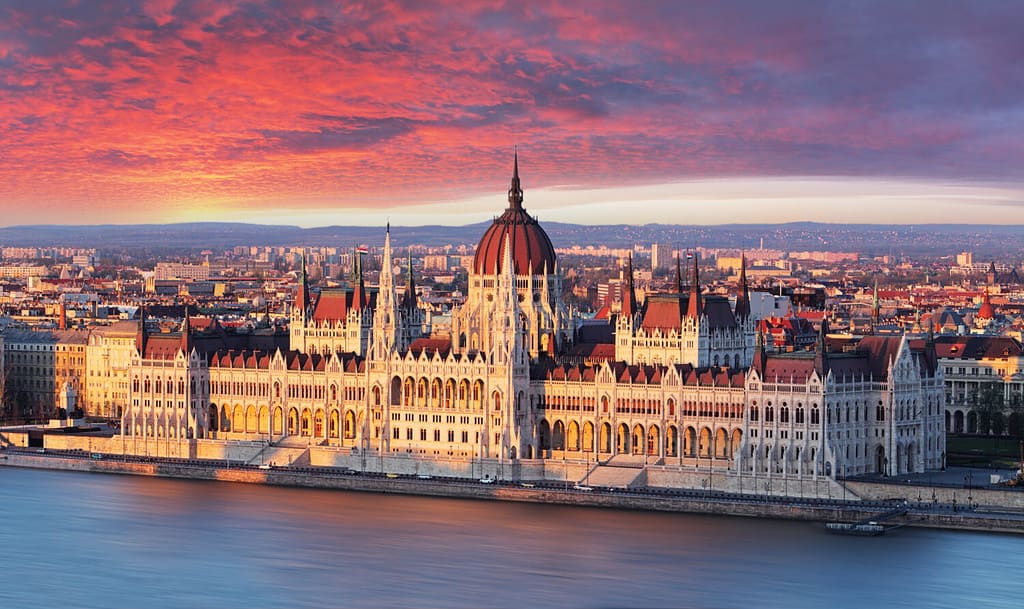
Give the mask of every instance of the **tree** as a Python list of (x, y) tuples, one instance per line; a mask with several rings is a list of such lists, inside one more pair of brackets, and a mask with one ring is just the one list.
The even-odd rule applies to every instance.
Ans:
[(1024, 439), (1024, 414), (1015, 410), (1010, 413), (1007, 419), (1007, 433), (1011, 436), (1020, 439)]
[(996, 410), (991, 417), (991, 428), (993, 435), (1000, 436), (1004, 435), (1006, 428), (1006, 418), (1002, 410)]
[(971, 395), (972, 410), (977, 413), (977, 433), (987, 435), (991, 433), (993, 426), (993, 418), (996, 412), (1001, 414), (1004, 409), (1003, 388), (1002, 383), (986, 383)]

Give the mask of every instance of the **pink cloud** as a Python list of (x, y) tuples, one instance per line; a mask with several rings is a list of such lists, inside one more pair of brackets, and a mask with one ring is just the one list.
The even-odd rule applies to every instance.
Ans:
[(86, 219), (93, 204), (112, 214), (152, 213), (152, 203), (197, 204), (210, 200), (255, 201), (278, 208), (298, 201), (327, 207), (383, 201), (413, 203), (503, 188), (510, 147), (519, 143), (529, 161), (529, 185), (617, 185), (721, 175), (915, 175), (985, 179), (1012, 177), (1023, 146), (1004, 133), (1019, 131), (1023, 114), (1007, 91), (1022, 82), (1014, 67), (1014, 15), (965, 12), (960, 30), (917, 14), (894, 20), (888, 9), (876, 7), (852, 25), (828, 3), (796, 12), (746, 2), (695, 6), (483, 3), (429, 10), (418, 3), (301, 3), (265, 4), (157, 0), (103, 9), (86, 2), (58, 16), (33, 7), (0, 10), (0, 196), (9, 201), (67, 206)]

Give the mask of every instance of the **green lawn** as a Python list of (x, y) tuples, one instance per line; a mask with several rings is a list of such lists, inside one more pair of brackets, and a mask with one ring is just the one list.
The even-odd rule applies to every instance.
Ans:
[(995, 457), (1002, 457), (1017, 458), (1019, 454), (1019, 440), (1011, 438), (993, 438), (962, 436), (951, 434), (947, 436), (947, 454), (962, 454)]
[(999, 467), (1014, 468), (1018, 467), (1019, 451), (1019, 440), (1012, 438), (988, 438), (948, 434), (947, 439), (947, 464), (951, 466), (990, 467)]

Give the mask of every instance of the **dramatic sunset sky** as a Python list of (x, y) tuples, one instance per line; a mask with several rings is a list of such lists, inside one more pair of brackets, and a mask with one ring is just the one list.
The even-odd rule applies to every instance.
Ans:
[(236, 2), (213, 0), (0, 0), (0, 225), (35, 223), (120, 223), (218, 220), (293, 224), (461, 224), (489, 219), (504, 208), (514, 146), (518, 146), (527, 209), (542, 219), (591, 223), (860, 222), (1024, 222), (1024, 2), (947, 1), (549, 2), (500, 1)]

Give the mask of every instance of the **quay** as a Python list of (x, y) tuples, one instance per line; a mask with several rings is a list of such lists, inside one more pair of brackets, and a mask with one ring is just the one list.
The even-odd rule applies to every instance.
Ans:
[[(575, 485), (565, 481), (543, 480), (528, 481), (482, 480), (436, 476), (363, 472), (341, 467), (303, 467), (258, 465), (218, 460), (110, 455), (72, 451), (62, 452), (10, 447), (0, 452), (0, 466), (258, 484), (365, 492), (540, 503), (632, 510), (673, 512), (820, 522), (849, 523), (868, 522), (884, 511), (889, 525), (1024, 534), (1024, 511), (1011, 505), (990, 505), (966, 506), (943, 502), (919, 502), (896, 498), (865, 499), (871, 483), (857, 482), (861, 498), (846, 499), (753, 495), (703, 489), (660, 488), (656, 487), (622, 488)], [(1016, 500), (1019, 493), (1005, 492)]]

